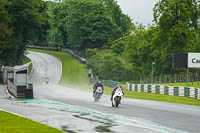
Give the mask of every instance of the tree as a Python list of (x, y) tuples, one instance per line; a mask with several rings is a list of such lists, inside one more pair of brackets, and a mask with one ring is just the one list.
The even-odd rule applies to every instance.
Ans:
[(71, 0), (67, 0), (63, 2), (56, 4), (53, 13), (53, 20), (52, 24), (53, 24), (54, 31), (58, 31), (62, 38), (64, 46), (75, 50), (84, 52), (88, 48), (100, 48), (104, 47), (109, 48), (114, 40), (122, 36), (126, 32), (133, 26), (129, 17), (123, 14), (120, 8), (114, 0), (81, 0), (77, 1)]
[(142, 75), (144, 76), (148, 76), (150, 73), (151, 64), (152, 60), (153, 60), (151, 55), (152, 51), (151, 46), (152, 48), (151, 37), (152, 37), (150, 31), (146, 30), (142, 25), (139, 25), (133, 32), (135, 33), (130, 34), (125, 37), (126, 38), (124, 41), (124, 49), (123, 56), (133, 65), (134, 69), (133, 71), (136, 73), (137, 73), (137, 77)]
[(121, 37), (122, 36), (128, 31), (134, 28), (134, 24), (131, 21), (130, 17), (127, 15), (123, 14), (121, 9), (119, 5), (118, 6), (117, 1), (113, 0), (101, 0), (103, 3), (106, 9), (106, 10), (111, 17), (114, 24), (114, 28), (113, 32), (114, 32), (113, 36), (113, 40), (115, 40)]
[(53, 20), (51, 20), (52, 26), (53, 36), (54, 40), (55, 38), (54, 43), (60, 39), (61, 39), (62, 43), (64, 46), (65, 47), (67, 47), (68, 39), (67, 41), (68, 36), (67, 29), (66, 24), (67, 26), (67, 19), (68, 13), (67, 15), (68, 4), (64, 1), (65, 2), (55, 4), (54, 3), (52, 7), (49, 8), (53, 8), (52, 13), (51, 19)]
[(12, 58), (12, 60), (7, 62), (10, 64), (15, 64), (19, 63), (20, 60), (22, 60), (24, 52), (26, 48), (26, 45), (30, 43), (37, 35), (38, 31), (38, 29), (42, 28), (42, 26), (44, 23), (43, 15), (41, 13), (41, 6), (43, 3), (43, 1), (41, 0), (33, 0), (35, 1), (29, 0), (11, 0), (7, 1), (5, 6), (9, 16), (11, 20), (8, 26), (13, 28), (13, 33), (11, 39), (13, 46), (13, 47), (7, 50), (7, 52)]
[(112, 53), (108, 50), (103, 50), (94, 55), (90, 58), (89, 59), (87, 63), (87, 67), (92, 69), (92, 70), (94, 74), (99, 76), (100, 79), (110, 80), (111, 79), (117, 81), (126, 81), (132, 79), (132, 66), (123, 60), (117, 55)]
[(38, 11), (39, 13), (42, 17), (43, 18), (39, 21), (42, 21), (41, 26), (38, 27), (36, 31), (36, 33), (33, 33), (37, 36), (34, 38), (33, 39), (33, 45), (48, 46), (47, 35), (48, 35), (48, 31), (51, 27), (50, 26), (50, 17), (48, 13), (48, 3), (46, 2), (42, 2), (41, 1), (40, 6)]
[(9, 27), (10, 17), (9, 19), (8, 14), (4, 7), (3, 3), (0, 2), (0, 64), (1, 64), (5, 65), (6, 63), (6, 59), (9, 58), (13, 58), (11, 57), (6, 54), (6, 50), (12, 47), (12, 43), (11, 45), (10, 41), (12, 33), (12, 28)]
[(99, 0), (93, 1), (89, 0), (85, 0), (77, 1), (70, 0), (68, 1), (67, 1), (69, 6), (68, 7), (67, 28), (67, 32), (71, 34), (68, 35), (68, 40), (70, 48), (71, 48), (84, 51), (88, 48), (99, 48), (103, 46), (109, 39), (112, 35), (113, 28), (113, 24), (112, 20), (105, 10), (104, 6)]
[(191, 40), (194, 40), (195, 35), (198, 30), (198, 21), (200, 16), (199, 11), (199, 6), (197, 2), (197, 0), (161, 0), (155, 5), (154, 10), (154, 20), (158, 25), (159, 31), (159, 36), (158, 36), (162, 43), (160, 44), (162, 48), (161, 57), (162, 66), (166, 66), (167, 67), (163, 67), (163, 71), (167, 72), (171, 72), (172, 70), (171, 65), (172, 67), (171, 62), (172, 54), (178, 52), (195, 52), (197, 48)]

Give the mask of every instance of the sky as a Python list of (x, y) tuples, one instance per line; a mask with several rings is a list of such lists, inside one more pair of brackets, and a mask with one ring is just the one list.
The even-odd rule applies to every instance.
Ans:
[(159, 0), (116, 0), (118, 4), (122, 10), (123, 13), (129, 15), (127, 16), (131, 16), (130, 17), (134, 23), (138, 22), (141, 23), (145, 25), (150, 24), (152, 24), (153, 16), (153, 8), (156, 3)]

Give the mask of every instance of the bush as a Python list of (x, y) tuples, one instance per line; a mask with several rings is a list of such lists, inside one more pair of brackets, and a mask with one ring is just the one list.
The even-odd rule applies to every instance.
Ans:
[(127, 63), (117, 55), (112, 53), (108, 50), (104, 50), (99, 52), (95, 55), (88, 59), (87, 66), (89, 68), (91, 68), (94, 75), (98, 75), (100, 79), (109, 80), (119, 81), (123, 81), (130, 80), (132, 77), (132, 65), (131, 65)]
[(97, 50), (98, 49), (86, 49), (86, 58), (88, 59), (92, 56), (96, 54)]

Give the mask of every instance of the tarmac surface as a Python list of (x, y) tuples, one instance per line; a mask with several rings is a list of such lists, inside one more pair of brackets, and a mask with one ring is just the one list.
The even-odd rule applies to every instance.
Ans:
[[(7, 110), (21, 115), (28, 118), (57, 128), (66, 131), (76, 133), (89, 132), (94, 133), (92, 132), (133, 133), (182, 133), (196, 133), (200, 132), (199, 122), (200, 124), (200, 107), (178, 104), (161, 102), (144, 100), (123, 98), (119, 108), (111, 108), (110, 96), (106, 95), (103, 95), (99, 102), (93, 102), (92, 92), (88, 92), (60, 86), (56, 84), (60, 79), (52, 79), (55, 77), (61, 77), (61, 64), (57, 58), (45, 54), (30, 52), (29, 57), (32, 59), (34, 68), (30, 80), (34, 85), (34, 95), (36, 99), (31, 100), (21, 99), (22, 100), (10, 99), (2, 95), (2, 99), (0, 95), (0, 110), (1, 109)], [(49, 72), (51, 72), (49, 84), (45, 84), (45, 79)], [(1, 90), (5, 90), (4, 86), (0, 86), (0, 94), (6, 94)]]

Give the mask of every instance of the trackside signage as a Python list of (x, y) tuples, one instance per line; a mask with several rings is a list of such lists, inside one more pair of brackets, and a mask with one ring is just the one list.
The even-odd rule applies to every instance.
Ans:
[(188, 68), (200, 68), (200, 53), (188, 53)]

